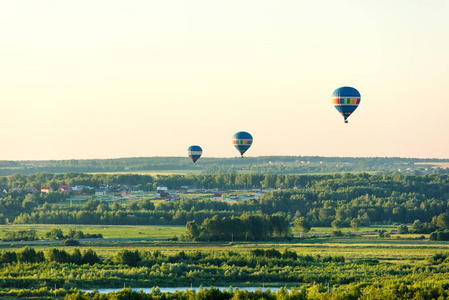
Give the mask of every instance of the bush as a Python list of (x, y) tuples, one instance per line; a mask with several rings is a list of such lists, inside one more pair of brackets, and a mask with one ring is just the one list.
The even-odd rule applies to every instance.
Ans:
[(449, 230), (445, 229), (447, 230), (442, 231), (438, 230), (430, 234), (429, 240), (434, 241), (449, 241)]
[(67, 246), (79, 246), (81, 244), (78, 240), (72, 239), (67, 239), (62, 242), (62, 245)]
[(404, 224), (402, 224), (398, 226), (397, 229), (397, 233), (400, 234), (407, 234), (408, 232), (408, 227)]
[(333, 232), (332, 230), (331, 236), (334, 237), (343, 237), (344, 235), (341, 230), (334, 230)]

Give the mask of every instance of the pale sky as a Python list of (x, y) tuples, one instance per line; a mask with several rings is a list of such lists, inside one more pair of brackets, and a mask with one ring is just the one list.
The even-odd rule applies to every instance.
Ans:
[[(79, 159), (159, 156), (185, 156), (189, 145), (201, 145), (204, 157), (233, 157), (239, 155), (230, 140), (236, 131), (249, 131), (255, 140), (246, 155), (382, 156), (449, 158), (449, 42), (449, 0), (353, 0), (303, 1), (299, 0), (205, 1), (45, 0), (0, 1), (0, 100), (2, 111), (0, 122), (0, 160)], [(331, 102), (331, 93), (340, 86), (354, 86), (361, 94), (361, 103), (346, 125)]]

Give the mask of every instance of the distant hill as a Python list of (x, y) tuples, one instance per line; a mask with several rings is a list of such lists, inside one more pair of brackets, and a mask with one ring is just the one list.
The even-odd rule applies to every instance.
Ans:
[(177, 173), (189, 173), (193, 172), (203, 174), (231, 173), (280, 174), (307, 174), (349, 172), (364, 172), (387, 173), (399, 172), (420, 175), (435, 173), (446, 173), (449, 165), (449, 159), (421, 159), (415, 158), (383, 157), (329, 157), (307, 156), (260, 156), (262, 157), (228, 158), (201, 158), (195, 167), (187, 157), (149, 157), (106, 159), (68, 160), (16, 161), (0, 161), (0, 176), (6, 176), (14, 174), (57, 173), (94, 173), (117, 172), (133, 173), (170, 172), (176, 170)]

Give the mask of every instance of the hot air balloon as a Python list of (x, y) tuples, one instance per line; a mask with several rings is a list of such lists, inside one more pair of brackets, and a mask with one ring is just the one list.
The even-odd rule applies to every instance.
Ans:
[(188, 156), (193, 162), (195, 166), (196, 161), (201, 157), (202, 153), (202, 149), (200, 146), (194, 145), (189, 147), (188, 146), (187, 153), (188, 151)]
[(233, 143), (235, 147), (240, 153), (242, 158), (243, 158), (243, 154), (249, 149), (253, 141), (252, 135), (246, 132), (242, 131), (234, 134), (232, 140), (233, 138)]
[(361, 100), (361, 96), (359, 92), (355, 88), (349, 87), (341, 87), (337, 89), (332, 93), (332, 102), (336, 108), (344, 118), (344, 123), (348, 123), (347, 119), (355, 110), (358, 106)]

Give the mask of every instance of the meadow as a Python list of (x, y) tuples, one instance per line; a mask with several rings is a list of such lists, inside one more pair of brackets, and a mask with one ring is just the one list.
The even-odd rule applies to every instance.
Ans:
[[(134, 287), (149, 288), (155, 286), (165, 287), (188, 286), (234, 286), (307, 288), (310, 294), (320, 295), (328, 290), (343, 293), (357, 288), (364, 291), (374, 288), (385, 293), (400, 284), (412, 285), (420, 282), (421, 286), (449, 286), (448, 267), (449, 242), (435, 242), (408, 234), (399, 234), (386, 237), (374, 236), (310, 237), (260, 242), (188, 242), (169, 240), (185, 234), (185, 226), (130, 226), (10, 225), (0, 227), (0, 235), (9, 230), (36, 230), (38, 237), (53, 228), (61, 228), (65, 234), (70, 228), (93, 234), (102, 233), (105, 239), (80, 240), (81, 244), (77, 246), (65, 246), (59, 241), (0, 243), (0, 252), (13, 252), (20, 253), (28, 246), (43, 254), (44, 262), (2, 264), (0, 270), (0, 296), (34, 295), (40, 289), (51, 295), (56, 284), (59, 298), (82, 289)], [(54, 251), (73, 253), (78, 248), (81, 252), (92, 251), (99, 257), (101, 263), (76, 265), (50, 255)], [(139, 261), (133, 262), (121, 261), (124, 252), (137, 255)], [(313, 228), (312, 233), (330, 232), (331, 228)], [(359, 231), (371, 231), (385, 227), (363, 227)]]
[(83, 231), (84, 233), (93, 234), (102, 234), (103, 238), (114, 239), (168, 239), (174, 236), (179, 236), (185, 233), (185, 226), (148, 226), (114, 225), (72, 225), (60, 224), (56, 225), (42, 224), (38, 224), (18, 225), (13, 224), (9, 225), (0, 225), (0, 238), (4, 237), (7, 231), (31, 230), (35, 230), (38, 237), (42, 237), (52, 229), (61, 229), (65, 235), (70, 229)]

